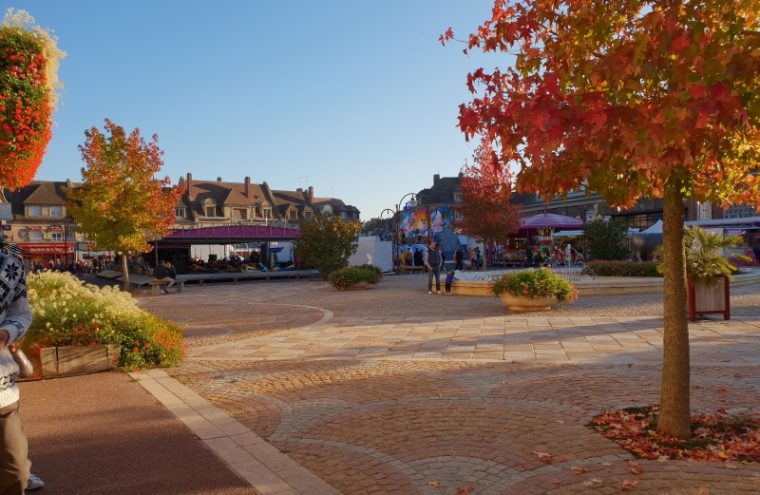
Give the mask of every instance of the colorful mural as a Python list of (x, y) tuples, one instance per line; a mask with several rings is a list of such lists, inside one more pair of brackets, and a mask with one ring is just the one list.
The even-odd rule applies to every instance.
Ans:
[(424, 208), (417, 208), (415, 209), (411, 209), (405, 210), (400, 213), (401, 217), (401, 230), (407, 236), (415, 234), (415, 230), (419, 234), (425, 235), (427, 233), (428, 225), (428, 211)]

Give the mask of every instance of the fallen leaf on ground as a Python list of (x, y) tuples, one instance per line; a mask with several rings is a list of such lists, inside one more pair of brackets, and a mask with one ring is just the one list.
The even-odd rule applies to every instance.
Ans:
[(548, 464), (551, 463), (552, 458), (551, 454), (544, 452), (532, 451), (533, 454), (536, 455), (539, 460)]
[(589, 469), (585, 467), (581, 466), (575, 466), (571, 468), (575, 473), (576, 474), (581, 474), (589, 472)]
[(552, 483), (556, 485), (560, 485), (562, 484), (562, 480), (558, 479), (554, 479), (553, 478)]
[(473, 489), (472, 488), (468, 486), (463, 486), (465, 487), (459, 487), (457, 490), (457, 494), (460, 495), (466, 495), (472, 492)]
[(440, 487), (440, 483), (437, 481), (428, 481), (428, 485), (431, 487), (435, 488), (439, 488)]
[(623, 491), (630, 491), (636, 488), (639, 482), (638, 480), (624, 480), (622, 484), (621, 489)]
[(608, 467), (612, 465), (612, 463), (610, 462), (603, 462), (602, 461), (601, 466)]
[(700, 486), (698, 490), (698, 495), (709, 495), (710, 490), (709, 487), (702, 485), (704, 486)]
[(589, 487), (595, 486), (596, 485), (600, 485), (603, 483), (601, 479), (595, 478), (591, 478), (583, 482), (584, 486)]

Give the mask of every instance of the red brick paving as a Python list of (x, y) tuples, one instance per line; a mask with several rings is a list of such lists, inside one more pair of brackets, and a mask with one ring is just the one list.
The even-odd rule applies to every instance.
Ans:
[[(171, 373), (345, 494), (452, 494), (469, 487), (472, 494), (619, 494), (625, 481), (639, 481), (632, 493), (661, 494), (760, 494), (760, 465), (641, 460), (642, 474), (631, 474), (630, 454), (585, 426), (595, 414), (607, 408), (655, 403), (659, 394), (659, 331), (656, 296), (647, 295), (583, 298), (583, 304), (537, 315), (507, 315), (496, 299), (426, 296), (422, 277), (391, 277), (370, 291), (338, 293), (318, 281), (278, 282), (197, 288), (191, 287), (185, 295), (146, 299), (143, 304), (169, 317), (179, 314), (194, 327), (193, 357)], [(707, 321), (692, 326), (692, 345), (696, 358), (692, 376), (692, 407), (695, 412), (716, 410), (760, 411), (760, 287), (749, 287), (735, 292), (737, 322)], [(202, 300), (222, 300), (237, 309), (206, 314), (197, 303)], [(542, 463), (535, 452), (551, 453), (552, 464)]]

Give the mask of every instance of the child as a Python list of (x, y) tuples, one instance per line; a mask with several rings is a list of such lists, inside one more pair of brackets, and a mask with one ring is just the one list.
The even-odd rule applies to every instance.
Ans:
[(445, 281), (445, 291), (446, 295), (451, 295), (451, 289), (453, 282), (455, 278), (455, 270), (451, 270), (446, 273), (448, 274), (447, 275)]

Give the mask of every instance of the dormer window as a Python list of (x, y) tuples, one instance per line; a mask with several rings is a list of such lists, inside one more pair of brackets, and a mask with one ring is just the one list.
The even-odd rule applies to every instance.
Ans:
[(217, 206), (214, 200), (210, 199), (206, 199), (204, 203), (204, 212), (206, 217), (214, 217), (218, 216), (217, 213)]

